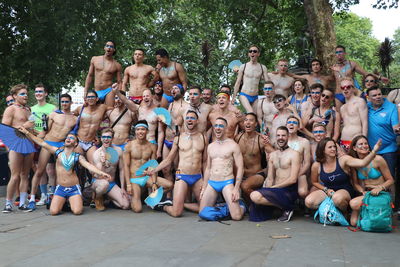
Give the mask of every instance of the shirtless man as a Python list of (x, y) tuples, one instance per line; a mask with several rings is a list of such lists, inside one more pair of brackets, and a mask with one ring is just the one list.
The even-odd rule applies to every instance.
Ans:
[(79, 183), (79, 179), (75, 172), (75, 168), (78, 163), (91, 172), (106, 179), (112, 179), (107, 173), (101, 171), (91, 164), (80, 154), (74, 151), (78, 143), (77, 137), (70, 132), (65, 139), (63, 147), (59, 148), (50, 145), (43, 140), (33, 135), (24, 128), (20, 126), (19, 130), (32, 139), (37, 144), (56, 156), (56, 163), (57, 185), (50, 207), (50, 215), (58, 215), (61, 211), (67, 199), (70, 204), (73, 215), (80, 215), (83, 211), (83, 203), (81, 189)]
[(287, 98), (288, 97), (290, 93), (291, 87), (294, 81), (294, 79), (288, 75), (288, 61), (285, 59), (280, 59), (277, 64), (277, 73), (268, 73), (270, 80), (274, 83), (275, 87), (275, 93), (283, 95)]
[(244, 176), (243, 181), (241, 184), (241, 188), (243, 192), (243, 196), (247, 203), (250, 203), (250, 193), (261, 187), (264, 182), (266, 175), (266, 165), (265, 150), (271, 152), (274, 150), (270, 144), (268, 147), (264, 146), (263, 136), (256, 132), (257, 120), (257, 116), (253, 113), (246, 113), (244, 121), (244, 126), (245, 132), (239, 134), (235, 136), (235, 141), (239, 144), (241, 152), (243, 156), (244, 166)]
[(310, 121), (313, 111), (319, 107), (321, 94), (324, 89), (323, 85), (319, 83), (315, 83), (310, 86), (310, 93), (311, 97), (309, 97), (307, 101), (301, 104), (302, 122), (304, 126), (310, 128), (308, 129), (312, 129), (312, 126)]
[[(243, 176), (243, 157), (239, 145), (233, 140), (226, 136), (226, 131), (228, 124), (227, 120), (221, 117), (215, 119), (213, 126), (216, 141), (210, 144), (207, 149), (207, 163), (205, 171), (203, 184), (200, 195), (200, 213), (206, 206), (214, 206), (218, 195), (221, 192), (228, 206), (231, 218), (234, 220), (241, 220), (245, 212), (245, 208), (243, 205), (239, 205), (240, 193), (240, 188)], [(236, 180), (234, 174), (234, 164), (236, 168)]]
[(286, 127), (288, 128), (289, 133), (288, 146), (295, 151), (299, 152), (300, 156), (301, 167), (298, 176), (298, 193), (299, 197), (304, 199), (308, 194), (308, 188), (307, 177), (311, 165), (310, 150), (310, 142), (305, 138), (298, 136), (299, 126), (300, 122), (298, 118), (292, 115), (287, 119)]
[[(134, 103), (139, 104), (141, 103), (143, 96), (143, 91), (153, 86), (155, 81), (159, 79), (158, 74), (152, 66), (143, 63), (145, 58), (145, 53), (143, 49), (137, 49), (134, 51), (133, 58), (134, 64), (126, 68), (124, 72), (124, 76), (122, 84), (122, 90), (126, 90), (127, 85), (129, 82), (129, 99), (133, 101)], [(154, 78), (150, 79), (152, 75)]]
[(90, 64), (89, 70), (86, 78), (84, 91), (86, 96), (90, 88), (94, 77), (94, 89), (97, 93), (100, 100), (112, 106), (114, 102), (114, 94), (111, 92), (112, 90), (113, 79), (116, 77), (116, 81), (120, 86), (122, 78), (121, 75), (122, 67), (113, 57), (116, 52), (116, 45), (114, 41), (109, 40), (106, 43), (104, 48), (105, 54), (101, 56), (96, 56), (92, 57)]
[(340, 83), (341, 89), (345, 98), (346, 103), (340, 108), (341, 117), (343, 118), (343, 128), (341, 134), (340, 146), (347, 152), (348, 152), (351, 142), (355, 136), (360, 135), (367, 136), (368, 130), (368, 110), (367, 105), (363, 99), (355, 95), (355, 89), (352, 78), (343, 78)]
[(286, 122), (289, 116), (293, 114), (292, 110), (289, 109), (290, 105), (287, 104), (285, 96), (278, 94), (277, 94), (273, 97), (273, 101), (275, 108), (278, 112), (273, 116), (271, 126), (271, 131), (269, 132), (270, 136), (271, 144), (275, 145), (276, 143), (276, 139), (275, 135), (278, 128), (278, 127), (287, 125), (286, 124)]
[[(341, 80), (344, 78), (348, 78), (353, 81), (353, 87), (354, 85), (354, 76), (356, 72), (364, 76), (365, 76), (369, 73), (363, 69), (357, 62), (345, 59), (347, 54), (344, 46), (338, 45), (335, 49), (336, 63), (330, 68), (333, 72), (336, 82), (336, 96), (335, 94), (336, 101), (336, 106), (339, 110), (343, 103), (344, 105), (346, 100), (341, 87)], [(384, 77), (374, 74), (372, 74), (377, 80), (381, 80), (386, 83), (389, 81), (386, 77)], [(361, 95), (361, 91), (358, 90), (354, 92), (359, 96)]]
[(8, 95), (6, 98), (6, 103), (7, 107), (12, 105), (16, 102), (15, 101), (12, 95)]
[[(9, 166), (11, 173), (10, 180), (7, 186), (7, 190), (6, 203), (3, 212), (6, 213), (12, 212), (13, 199), (17, 186), (19, 185), (20, 198), (19, 209), (25, 211), (29, 211), (25, 204), (29, 182), (28, 176), (32, 163), (35, 150), (32, 143), (28, 151), (20, 152), (16, 151), (12, 148), (9, 148)], [(15, 103), (7, 107), (4, 112), (2, 120), (2, 123), (16, 128), (22, 126), (28, 128), (34, 128), (34, 118), (30, 119), (30, 109), (27, 105), (28, 101), (28, 93), (27, 86), (23, 84), (19, 84), (11, 87), (10, 94), (14, 97)]]
[(201, 96), (202, 102), (206, 104), (211, 105), (213, 104), (213, 90), (209, 88), (203, 88)]
[(168, 52), (164, 49), (158, 49), (155, 54), (158, 65), (155, 70), (159, 72), (159, 76), (162, 82), (164, 91), (163, 98), (161, 106), (167, 108), (169, 104), (173, 102), (173, 98), (171, 95), (171, 90), (173, 85), (177, 84), (181, 84), (185, 90), (187, 87), (187, 80), (185, 71), (182, 65), (176, 62), (170, 61)]
[(300, 160), (300, 154), (292, 149), (288, 147), (289, 130), (285, 126), (281, 126), (276, 130), (277, 144), (279, 150), (271, 153), (268, 163), (268, 173), (267, 178), (264, 183), (264, 187), (251, 193), (250, 198), (255, 204), (269, 206), (274, 206), (283, 210), (283, 215), (277, 220), (281, 222), (288, 222), (293, 215), (294, 203), (298, 196), (297, 178), (298, 180), (301, 165)]
[(166, 212), (171, 216), (176, 217), (180, 217), (183, 212), (185, 199), (189, 188), (192, 188), (197, 201), (200, 202), (200, 192), (203, 182), (202, 175), (206, 158), (206, 153), (207, 141), (205, 135), (197, 130), (198, 120), (198, 114), (194, 111), (186, 111), (185, 120), (185, 130), (175, 137), (173, 145), (171, 150), (167, 157), (152, 171), (147, 174), (152, 175), (172, 164), (177, 155), (179, 155), (179, 162), (176, 173), (176, 180), (174, 185), (173, 200), (173, 205), (171, 206), (159, 205), (158, 208)]
[[(97, 103), (98, 97), (96, 91), (90, 90), (86, 93), (85, 101), (88, 106), (81, 106), (77, 108), (73, 113), (80, 116), (79, 128), (77, 132), (80, 147), (85, 154), (89, 162), (93, 163), (93, 154), (96, 149), (94, 145), (95, 138), (101, 122), (104, 118), (107, 111), (113, 109), (106, 105)], [(112, 95), (114, 96), (114, 92)]]
[[(107, 195), (117, 207), (124, 209), (129, 209), (129, 201), (128, 196), (125, 190), (125, 181), (124, 170), (123, 153), (120, 147), (112, 146), (112, 142), (114, 131), (110, 128), (102, 129), (101, 138), (102, 146), (94, 152), (93, 156), (94, 166), (108, 174), (112, 178), (108, 179), (105, 179), (95, 174), (92, 180), (92, 187), (94, 191), (96, 208), (99, 212), (105, 210), (103, 201), (104, 195)], [(121, 188), (115, 183), (115, 180), (117, 167), (119, 167), (119, 173)]]
[[(229, 109), (230, 102), (230, 98), (228, 94), (224, 93), (219, 93), (217, 96), (217, 102), (216, 107), (209, 114), (208, 119), (213, 126), (215, 124), (218, 117), (223, 117), (227, 122), (226, 129), (224, 129), (224, 134), (227, 138), (232, 139), (236, 133), (238, 127), (242, 117), (238, 117), (236, 113)], [(212, 131), (213, 137), (213, 141), (215, 136), (215, 131)], [(211, 127), (208, 133), (210, 137), (212, 128)]]
[(288, 74), (291, 76), (296, 79), (306, 79), (308, 83), (310, 86), (317, 83), (321, 84), (323, 87), (327, 88), (332, 81), (334, 81), (334, 77), (331, 75), (323, 75), (321, 74), (322, 68), (323, 65), (321, 61), (317, 59), (313, 59), (311, 62), (311, 69), (313, 71), (309, 74), (300, 75), (292, 74)]
[[(53, 112), (49, 115), (48, 124), (48, 129), (47, 133), (44, 138), (44, 141), (49, 145), (58, 148), (64, 146), (65, 139), (69, 132), (73, 129), (76, 124), (77, 117), (71, 112), (72, 97), (68, 94), (62, 94), (60, 97), (61, 111), (57, 111)], [(31, 194), (28, 206), (29, 210), (32, 211), (36, 209), (35, 200), (35, 195), (37, 191), (37, 187), (41, 178), (46, 170), (46, 167), (52, 155), (50, 151), (46, 149), (41, 149), (39, 156), (38, 162), (38, 166), (32, 179)], [(56, 182), (55, 180), (51, 182), (49, 182), (51, 185)], [(54, 193), (54, 190), (51, 191)], [(49, 187), (52, 188), (53, 186)]]
[(261, 79), (265, 81), (270, 80), (268, 76), (268, 72), (266, 67), (260, 63), (258, 63), (258, 58), (260, 55), (260, 49), (256, 46), (252, 45), (249, 49), (248, 53), (250, 61), (240, 66), (237, 79), (234, 88), (234, 92), (232, 96), (232, 101), (235, 101), (237, 93), (240, 91), (239, 95), (239, 99), (241, 103), (247, 112), (254, 112), (256, 108), (258, 96), (259, 86)]
[(197, 130), (202, 133), (203, 133), (207, 132), (208, 116), (212, 109), (212, 106), (201, 102), (201, 92), (202, 94), (200, 87), (196, 86), (191, 86), (189, 90), (189, 105), (188, 110), (195, 110), (199, 117), (197, 123)]
[[(151, 188), (153, 192), (160, 186), (164, 187), (164, 192), (171, 190), (173, 186), (172, 182), (160, 177), (155, 174), (151, 176), (145, 176), (137, 177), (135, 173), (143, 164), (152, 159), (156, 159), (156, 153), (157, 147), (146, 139), (148, 132), (148, 126), (147, 122), (143, 120), (139, 120), (135, 126), (135, 139), (131, 141), (126, 145), (124, 155), (124, 169), (127, 186), (127, 193), (132, 196), (131, 201), (131, 209), (135, 212), (142, 212), (142, 205), (141, 198), (142, 188)], [(172, 205), (172, 201), (169, 201), (168, 205)], [(167, 202), (163, 203), (167, 205)]]
[(264, 85), (263, 91), (265, 96), (262, 100), (258, 102), (259, 104), (257, 110), (258, 123), (259, 123), (262, 135), (263, 134), (267, 134), (271, 131), (272, 123), (274, 116), (278, 111), (275, 107), (275, 106), (272, 100), (275, 94), (274, 87), (274, 83), (271, 81), (266, 81)]
[(153, 100), (154, 104), (158, 107), (161, 107), (162, 98), (163, 94), (162, 82), (161, 81), (157, 81), (154, 86), (153, 89), (154, 93)]

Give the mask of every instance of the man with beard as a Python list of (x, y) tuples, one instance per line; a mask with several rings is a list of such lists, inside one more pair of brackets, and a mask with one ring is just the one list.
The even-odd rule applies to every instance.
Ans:
[(321, 61), (317, 59), (313, 59), (311, 62), (311, 70), (312, 70), (311, 74), (298, 75), (292, 74), (288, 74), (292, 77), (296, 79), (306, 79), (308, 83), (310, 86), (317, 83), (322, 85), (323, 87), (327, 88), (332, 81), (334, 81), (334, 79), (333, 75), (321, 75), (322, 67), (323, 66)]
[(213, 90), (209, 88), (203, 88), (202, 92), (201, 97), (202, 102), (206, 104), (211, 105), (213, 104)]
[[(48, 124), (48, 129), (47, 133), (44, 138), (44, 141), (48, 144), (54, 147), (59, 148), (64, 145), (64, 141), (69, 132), (72, 130), (76, 123), (77, 118), (71, 111), (72, 97), (68, 94), (62, 94), (60, 97), (61, 111), (55, 111), (49, 115)], [(28, 205), (28, 209), (32, 211), (36, 209), (35, 196), (39, 182), (45, 171), (48, 163), (51, 157), (52, 157), (51, 152), (46, 149), (41, 149), (39, 156), (37, 168), (34, 175), (32, 179), (31, 194), (30, 200)], [(52, 186), (50, 187), (53, 194), (54, 192), (53, 184), (57, 181), (48, 181)]]
[[(200, 211), (202, 211), (204, 207), (214, 206), (218, 195), (221, 192), (228, 206), (231, 218), (234, 220), (241, 220), (245, 211), (245, 207), (239, 204), (240, 192), (240, 188), (243, 176), (243, 157), (239, 145), (233, 140), (227, 137), (226, 132), (228, 121), (221, 117), (215, 119), (213, 126), (214, 135), (216, 140), (208, 146), (207, 153), (207, 163), (205, 171), (203, 184), (200, 195)], [(234, 164), (236, 168), (236, 180), (234, 174)]]
[(286, 99), (288, 97), (290, 93), (291, 87), (294, 81), (294, 79), (288, 75), (288, 60), (284, 59), (280, 59), (277, 64), (277, 72), (272, 73), (268, 73), (270, 80), (274, 83), (275, 87), (275, 93), (283, 95)]
[(56, 155), (57, 186), (50, 207), (50, 215), (58, 215), (61, 211), (67, 199), (70, 203), (71, 209), (74, 215), (80, 215), (83, 211), (83, 205), (81, 189), (79, 183), (79, 179), (75, 172), (75, 168), (78, 163), (91, 172), (106, 179), (112, 178), (106, 173), (101, 171), (91, 164), (82, 156), (74, 151), (74, 150), (78, 143), (78, 139), (74, 134), (70, 133), (67, 136), (62, 147), (58, 148), (50, 145), (41, 139), (33, 135), (24, 128), (20, 126), (19, 130), (22, 132), (43, 148)]
[(113, 79), (116, 77), (116, 81), (120, 87), (121, 83), (122, 77), (121, 78), (122, 67), (113, 57), (116, 53), (116, 45), (114, 41), (109, 40), (106, 43), (104, 48), (105, 54), (101, 56), (95, 56), (91, 59), (89, 71), (86, 78), (84, 92), (85, 92), (84, 96), (86, 96), (90, 88), (94, 77), (94, 88), (100, 100), (109, 104), (112, 105), (114, 101), (114, 93), (109, 94), (112, 90)]
[(200, 190), (203, 183), (202, 174), (206, 157), (206, 152), (207, 143), (205, 135), (197, 130), (198, 120), (198, 114), (194, 111), (190, 110), (186, 112), (185, 121), (185, 130), (175, 137), (173, 146), (168, 156), (156, 168), (147, 174), (152, 175), (172, 164), (175, 158), (179, 155), (179, 162), (176, 173), (176, 180), (174, 185), (173, 200), (173, 206), (158, 205), (157, 209), (165, 211), (170, 215), (174, 217), (178, 217), (182, 215), (185, 204), (184, 202), (188, 192), (189, 188), (192, 188), (196, 199), (199, 203)]
[(277, 112), (277, 109), (276, 109), (272, 100), (275, 94), (274, 87), (274, 83), (271, 81), (266, 81), (264, 85), (263, 91), (265, 96), (259, 103), (257, 110), (257, 112), (258, 122), (261, 128), (261, 133), (266, 134), (270, 132), (272, 125), (272, 121), (274, 116)]
[(241, 184), (241, 188), (243, 192), (243, 196), (247, 203), (250, 203), (250, 193), (256, 189), (260, 188), (264, 182), (266, 175), (266, 171), (263, 167), (263, 160), (266, 164), (265, 151), (266, 149), (269, 153), (275, 150), (270, 145), (264, 146), (264, 136), (256, 132), (257, 120), (257, 116), (253, 113), (246, 113), (244, 121), (244, 132), (239, 134), (235, 136), (235, 140), (239, 145), (243, 156), (244, 166), (244, 176), (243, 181)]
[[(127, 193), (132, 196), (131, 203), (131, 209), (135, 212), (142, 212), (142, 205), (141, 198), (142, 188), (148, 188), (154, 191), (160, 186), (164, 187), (164, 192), (171, 190), (173, 186), (172, 182), (160, 177), (155, 174), (151, 176), (136, 176), (135, 172), (145, 163), (149, 160), (156, 158), (156, 145), (149, 142), (146, 138), (148, 135), (148, 130), (149, 126), (145, 120), (139, 120), (135, 126), (135, 139), (131, 141), (126, 145), (124, 155), (124, 170), (127, 187)], [(163, 201), (163, 204), (171, 205), (172, 201)], [(145, 94), (143, 101), (146, 101)]]
[(249, 48), (248, 54), (250, 61), (240, 66), (236, 82), (234, 88), (234, 92), (232, 96), (232, 101), (235, 101), (237, 93), (240, 91), (239, 95), (239, 99), (246, 112), (252, 112), (256, 109), (258, 96), (259, 86), (261, 79), (265, 81), (270, 80), (268, 76), (268, 72), (266, 67), (258, 62), (258, 58), (260, 55), (260, 50), (257, 46), (253, 45)]
[[(267, 178), (264, 183), (264, 187), (251, 193), (250, 197), (253, 202), (258, 205), (272, 206), (277, 207), (283, 210), (283, 215), (277, 220), (281, 222), (288, 222), (291, 218), (293, 214), (294, 204), (298, 196), (298, 192), (297, 181), (300, 169), (300, 157), (299, 153), (288, 147), (289, 130), (285, 126), (281, 126), (276, 131), (277, 146), (278, 150), (271, 153), (268, 163), (268, 173)], [(255, 206), (256, 210), (259, 207)]]
[(203, 133), (207, 132), (208, 116), (212, 109), (212, 106), (201, 102), (201, 91), (200, 87), (196, 86), (191, 86), (189, 90), (189, 106), (187, 110), (191, 110), (195, 111), (198, 115), (199, 117), (197, 123), (197, 130), (202, 133)]
[[(124, 76), (122, 84), (122, 88), (125, 92), (128, 82), (129, 84), (129, 99), (133, 101), (136, 104), (140, 104), (142, 100), (143, 96), (143, 91), (153, 86), (155, 81), (159, 79), (158, 74), (152, 66), (143, 63), (145, 58), (145, 53), (143, 49), (136, 49), (132, 58), (135, 64), (126, 68), (124, 72)], [(154, 77), (150, 81), (150, 76)]]
[(164, 91), (163, 98), (161, 106), (167, 108), (169, 104), (173, 102), (173, 98), (171, 95), (171, 91), (172, 87), (176, 84), (181, 84), (185, 90), (187, 87), (187, 82), (186, 73), (182, 65), (176, 62), (170, 61), (168, 52), (164, 49), (160, 49), (155, 52), (157, 63), (158, 63), (156, 69), (159, 73), (159, 76), (162, 82)]
[[(108, 174), (112, 178), (108, 179), (104, 179), (95, 174), (92, 180), (92, 187), (94, 191), (95, 206), (98, 211), (102, 211), (105, 209), (103, 201), (104, 201), (104, 195), (107, 195), (117, 207), (124, 209), (129, 209), (129, 201), (128, 196), (125, 190), (125, 178), (124, 174), (123, 151), (118, 147), (112, 146), (112, 141), (114, 133), (111, 128), (107, 128), (101, 131), (101, 138), (102, 146), (94, 152), (93, 158), (94, 162), (94, 166)], [(117, 167), (119, 167), (119, 173), (121, 189), (115, 182)]]
[(318, 108), (320, 104), (320, 98), (321, 94), (324, 89), (323, 85), (319, 83), (315, 83), (310, 86), (310, 92), (311, 98), (310, 96), (311, 102), (310, 100), (303, 103), (302, 104), (301, 106), (302, 120), (304, 126), (309, 128), (310, 129), (312, 128), (312, 124), (310, 122), (311, 117), (314, 110)]
[(157, 81), (154, 86), (153, 89), (154, 93), (153, 100), (154, 104), (158, 107), (161, 107), (161, 103), (163, 94), (162, 82), (161, 81)]

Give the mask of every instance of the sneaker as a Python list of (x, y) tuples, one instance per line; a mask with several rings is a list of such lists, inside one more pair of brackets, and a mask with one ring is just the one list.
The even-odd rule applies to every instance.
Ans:
[(291, 218), (293, 214), (293, 210), (287, 210), (286, 212), (285, 210), (280, 218), (279, 217), (277, 221), (282, 222), (286, 222), (290, 221)]
[(37, 203), (36, 205), (41, 206), (46, 204), (47, 197), (46, 194), (41, 194), (41, 198), (40, 199)]
[(12, 205), (10, 204), (6, 204), (5, 207), (2, 212), (4, 213), (8, 213), (12, 212)]
[(35, 210), (36, 209), (36, 205), (35, 201), (30, 201), (28, 204), (27, 208), (29, 209), (25, 211), (27, 212), (31, 212)]
[(165, 199), (165, 195), (160, 202), (156, 205), (155, 205), (153, 209), (157, 211), (164, 211), (163, 207), (166, 206), (172, 206), (173, 204), (171, 200), (166, 198)]
[(23, 205), (18, 207), (18, 209), (24, 212), (29, 212), (30, 211), (26, 205), (25, 204)]

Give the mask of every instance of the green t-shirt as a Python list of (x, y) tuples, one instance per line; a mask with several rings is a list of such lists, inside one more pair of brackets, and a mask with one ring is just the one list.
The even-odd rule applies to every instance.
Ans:
[(40, 132), (43, 131), (42, 122), (42, 115), (45, 114), (48, 116), (56, 108), (53, 104), (47, 103), (45, 105), (41, 106), (37, 105), (39, 104), (34, 105), (31, 109), (32, 117), (34, 117), (35, 125), (35, 130)]

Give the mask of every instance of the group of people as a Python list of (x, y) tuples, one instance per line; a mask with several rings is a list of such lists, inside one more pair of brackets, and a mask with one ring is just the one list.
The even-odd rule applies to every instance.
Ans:
[[(249, 61), (239, 67), (234, 87), (224, 84), (218, 90), (188, 84), (184, 66), (171, 60), (166, 49), (156, 50), (157, 67), (144, 64), (145, 51), (137, 48), (133, 54), (134, 64), (126, 68), (122, 74), (122, 66), (113, 57), (117, 51), (115, 41), (106, 41), (104, 55), (92, 57), (85, 84), (84, 105), (71, 111), (72, 98), (68, 93), (60, 96), (60, 109), (46, 102), (47, 90), (41, 83), (35, 87), (36, 106), (27, 107), (28, 87), (22, 84), (12, 86), (1, 124), (14, 127), (37, 145), (27, 152), (9, 148), (9, 164), (11, 172), (4, 212), (12, 212), (15, 192), (19, 192), (19, 210), (34, 211), (36, 206), (45, 202), (47, 190), (54, 194), (50, 207), (51, 215), (59, 214), (68, 199), (73, 214), (81, 214), (83, 210), (81, 183), (82, 179), (79, 168), (88, 169), (96, 210), (105, 210), (105, 199), (122, 209), (130, 209), (135, 212), (142, 212), (142, 195), (163, 188), (164, 196), (154, 208), (179, 218), (185, 209), (199, 213), (206, 207), (213, 207), (218, 202), (226, 202), (232, 220), (241, 220), (248, 210), (252, 219), (271, 217), (271, 210), (264, 207), (277, 207), (283, 212), (277, 221), (290, 221), (296, 203), (303, 202), (309, 209), (316, 209), (326, 197), (331, 197), (336, 206), (346, 214), (351, 209), (351, 224), (356, 223), (363, 195), (368, 191), (377, 196), (381, 190), (394, 192), (394, 183), (397, 147), (396, 137), (399, 132), (400, 95), (390, 92), (388, 99), (383, 97), (378, 81), (388, 82), (387, 78), (363, 70), (356, 62), (346, 59), (346, 50), (342, 45), (335, 48), (336, 62), (330, 69), (330, 75), (322, 74), (322, 62), (317, 59), (311, 60), (311, 74), (297, 75), (288, 72), (288, 61), (284, 59), (277, 60), (276, 71), (270, 72), (258, 60), (261, 50), (253, 44), (248, 51)], [(167, 109), (171, 117), (171, 123), (167, 123), (154, 112), (159, 107)], [(158, 165), (138, 175), (140, 167), (151, 160), (158, 160)], [(356, 72), (363, 76), (363, 86), (359, 86), (354, 77)], [(237, 95), (244, 112), (234, 105)], [(35, 203), (38, 187), (41, 192), (40, 202)], [(28, 177), (31, 169), (35, 171), (31, 182)], [(190, 101), (184, 100), (185, 93)], [(263, 94), (259, 95), (261, 84)]]

